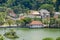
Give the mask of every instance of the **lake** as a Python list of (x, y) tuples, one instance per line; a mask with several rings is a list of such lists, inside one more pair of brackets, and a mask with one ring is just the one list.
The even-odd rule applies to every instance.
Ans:
[[(51, 37), (55, 39), (58, 37), (60, 37), (60, 29), (58, 29), (54, 28), (56, 29), (52, 28), (53, 29), (49, 28), (38, 29), (34, 29), (22, 28), (0, 28), (0, 34), (4, 34), (6, 32), (10, 30), (8, 29), (14, 29), (19, 37), (18, 39), (13, 39), (15, 40), (42, 40), (42, 39), (47, 37)], [(11, 39), (9, 39), (4, 37), (5, 39), (6, 40), (13, 40)]]

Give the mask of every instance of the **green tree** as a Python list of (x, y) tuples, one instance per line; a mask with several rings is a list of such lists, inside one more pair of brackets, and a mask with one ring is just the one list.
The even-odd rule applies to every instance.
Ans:
[(22, 20), (16, 20), (16, 24), (17, 26), (21, 26), (24, 25), (24, 21)]
[(14, 39), (19, 38), (16, 34), (16, 33), (12, 28), (11, 30), (5, 33), (4, 36), (10, 39)]
[(26, 24), (28, 24), (32, 21), (31, 18), (26, 17), (26, 18), (23, 19), (23, 20), (25, 24), (26, 27)]
[(44, 3), (51, 4), (53, 4), (53, 0), (45, 0)]
[(14, 4), (15, 0), (7, 0), (6, 5), (8, 7), (12, 7)]
[(42, 19), (42, 22), (47, 25), (51, 24), (50, 23), (50, 21), (46, 19)]
[(15, 21), (13, 20), (7, 19), (9, 20), (6, 20), (10, 27), (12, 24), (15, 24)]
[(4, 38), (0, 33), (0, 40), (4, 40)]
[(0, 12), (0, 25), (3, 25), (5, 21), (6, 15), (6, 13), (4, 12)]
[(55, 18), (50, 18), (50, 22), (51, 26), (53, 24), (55, 24), (56, 20)]
[[(38, 10), (40, 6), (43, 4), (52, 4), (55, 5), (55, 2), (56, 4), (59, 4), (59, 0), (56, 1), (56, 0), (0, 0), (0, 4), (1, 6), (8, 7), (8, 8), (12, 8), (13, 7), (14, 8), (16, 6), (18, 7), (18, 5), (20, 5), (20, 7), (22, 8), (22, 10), (28, 9), (27, 8), (31, 10)], [(57, 2), (57, 3), (56, 2)], [(54, 3), (54, 4), (53, 3)], [(58, 7), (58, 6), (57, 7)]]
[(56, 26), (59, 27), (60, 27), (60, 19), (56, 19)]
[(4, 23), (4, 19), (0, 17), (0, 25), (3, 25)]
[(53, 40), (53, 38), (43, 38), (45, 39), (41, 39), (44, 40)]
[(56, 5), (55, 3), (56, 6), (55, 7), (56, 11), (59, 11), (60, 0), (56, 0)]
[(5, 4), (7, 0), (0, 0), (0, 5), (3, 6), (4, 4), (4, 2)]
[(35, 17), (34, 19), (33, 17), (33, 20), (42, 21), (42, 19), (40, 18)]
[(60, 40), (60, 37), (59, 37), (57, 38), (56, 39), (56, 40)]
[(51, 4), (45, 4), (41, 5), (40, 9), (45, 9), (49, 11), (50, 11), (50, 16), (53, 16), (54, 6)]

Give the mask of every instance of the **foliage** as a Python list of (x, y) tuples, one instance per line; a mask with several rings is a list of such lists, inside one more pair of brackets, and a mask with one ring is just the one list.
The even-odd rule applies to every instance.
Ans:
[(4, 12), (0, 12), (0, 25), (3, 25), (5, 21), (6, 15), (6, 13)]
[(56, 0), (56, 6), (55, 7), (56, 11), (59, 11), (60, 0)]
[(24, 21), (22, 20), (16, 20), (17, 27), (18, 26), (24, 25)]
[(16, 33), (12, 28), (10, 31), (5, 33), (4, 36), (8, 38), (13, 39), (19, 38), (16, 34)]
[(42, 5), (41, 5), (40, 9), (48, 9), (46, 10), (50, 11), (50, 16), (52, 17), (53, 16), (54, 6), (51, 4), (44, 4)]
[(0, 33), (0, 40), (4, 40), (4, 38)]
[(56, 19), (54, 18), (50, 18), (50, 24), (55, 24)]
[(42, 19), (42, 22), (45, 24), (50, 24), (50, 21), (46, 19)]
[(0, 7), (0, 12), (5, 12), (6, 11), (6, 7)]
[(50, 11), (53, 10), (53, 5), (51, 4), (45, 4), (41, 5), (40, 9), (46, 9)]
[(56, 23), (57, 27), (60, 27), (60, 19), (56, 19)]
[[(60, 1), (58, 0), (56, 1), (56, 0), (2, 0), (0, 1), (0, 6), (7, 7), (7, 8), (12, 8), (14, 10), (15, 13), (24, 13), (24, 12), (27, 12), (27, 10), (38, 10), (42, 4), (43, 5), (43, 4), (48, 4), (48, 5), (45, 5), (48, 6), (47, 8), (50, 9), (50, 8), (48, 8), (50, 4), (50, 7), (51, 7), (52, 5), (57, 5), (56, 7), (54, 6), (54, 8), (56, 8), (56, 10), (58, 5), (59, 5)], [(45, 6), (42, 6), (45, 7)], [(58, 5), (57, 4), (58, 4)], [(51, 8), (52, 9), (52, 8)]]
[(60, 40), (60, 37), (59, 37), (55, 40)]
[[(14, 21), (9, 19), (9, 20), (6, 20), (6, 15), (7, 15), (8, 8), (9, 10), (12, 9), (16, 14), (20, 14), (20, 13), (28, 13), (29, 10), (37, 10), (38, 11), (39, 9), (47, 9), (48, 11), (50, 11), (50, 16), (52, 17), (53, 16), (53, 11), (57, 10), (56, 11), (59, 11), (60, 0), (0, 0), (0, 11), (1, 13), (0, 13), (0, 25), (3, 25), (5, 21), (7, 21), (7, 23), (10, 25), (12, 24), (14, 24)], [(24, 18), (23, 20), (17, 20), (16, 23), (18, 25), (18, 24), (27, 24), (31, 22), (31, 18)], [(51, 23), (50, 24), (54, 24), (54, 21), (52, 22), (52, 20), (55, 20), (55, 19), (51, 19)], [(35, 18), (35, 20), (42, 20), (38, 18)], [(45, 22), (47, 24), (47, 22)], [(9, 8), (11, 8), (9, 9)]]
[(33, 17), (33, 20), (42, 21), (42, 19), (40, 18), (35, 17), (34, 19)]
[(12, 20), (8, 19), (7, 22), (9, 25), (10, 26), (13, 24), (15, 24), (14, 20)]
[(41, 39), (44, 40), (54, 40), (51, 38), (43, 38), (45, 39)]
[(32, 21), (31, 18), (25, 17), (27, 18), (22, 19), (26, 25), (27, 24), (30, 23)]

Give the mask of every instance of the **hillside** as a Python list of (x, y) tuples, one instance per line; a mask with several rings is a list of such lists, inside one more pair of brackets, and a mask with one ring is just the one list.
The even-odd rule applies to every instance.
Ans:
[(30, 10), (37, 10), (42, 9), (40, 7), (44, 4), (49, 4), (53, 5), (53, 7), (57, 10), (55, 11), (60, 11), (58, 9), (60, 8), (58, 8), (60, 0), (55, 1), (57, 0), (1, 0), (0, 3), (0, 7), (12, 8), (14, 12), (18, 14), (22, 13), (26, 13)]

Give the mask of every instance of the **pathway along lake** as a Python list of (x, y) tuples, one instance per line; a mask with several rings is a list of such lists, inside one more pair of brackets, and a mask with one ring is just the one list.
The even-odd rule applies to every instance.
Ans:
[[(13, 39), (16, 40), (42, 40), (43, 38), (50, 37), (56, 39), (58, 37), (60, 37), (60, 29), (50, 29), (52, 28), (48, 29), (50, 28), (40, 29), (34, 29), (22, 28), (0, 28), (0, 34), (4, 34), (6, 32), (10, 30), (8, 29), (14, 29), (19, 37), (18, 39)], [(13, 40), (11, 39), (5, 38), (4, 40)]]

